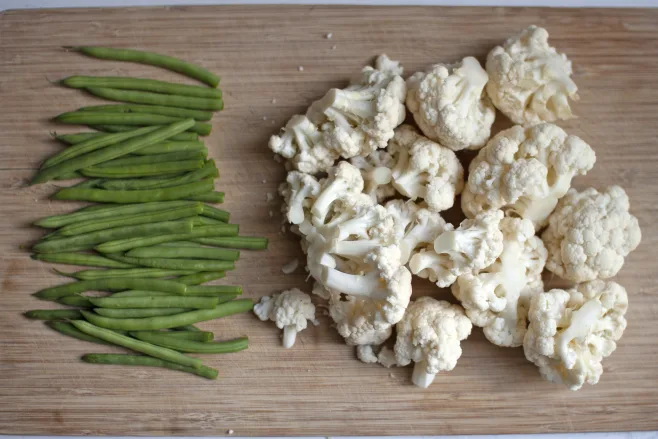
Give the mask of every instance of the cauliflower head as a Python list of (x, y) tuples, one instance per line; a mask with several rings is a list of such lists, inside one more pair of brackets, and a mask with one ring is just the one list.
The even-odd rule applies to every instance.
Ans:
[(628, 306), (628, 299), (626, 291), (622, 286), (612, 281), (595, 280), (590, 282), (582, 283), (568, 291), (557, 289), (534, 296), (531, 302), (528, 316), (530, 324), (524, 339), (523, 345), (526, 358), (538, 366), (541, 374), (548, 381), (564, 384), (572, 390), (579, 390), (584, 383), (597, 384), (603, 371), (601, 361), (616, 349), (616, 343), (621, 337), (626, 326), (625, 314)]
[(398, 192), (412, 200), (423, 199), (427, 204), (429, 209), (436, 212), (446, 210), (453, 206), (455, 198), (462, 191), (464, 184), (464, 169), (453, 151), (436, 143), (417, 133), (415, 129), (409, 125), (403, 125), (396, 130), (395, 135), (389, 144), (388, 150), (393, 156), (396, 162), (395, 166), (392, 171), (393, 186)]
[(548, 32), (541, 27), (531, 26), (507, 40), (503, 46), (497, 46), (488, 54), (486, 68), (489, 78), (486, 89), (494, 105), (513, 122), (520, 125), (535, 124), (542, 122), (551, 122), (561, 119), (569, 119), (573, 117), (569, 100), (578, 100), (577, 87), (571, 78), (572, 72), (571, 63), (564, 54), (558, 53), (548, 42)]
[(440, 287), (451, 286), (461, 274), (483, 269), (494, 263), (503, 250), (503, 234), (498, 227), (504, 215), (501, 211), (487, 211), (480, 214), (474, 219), (465, 219), (455, 231), (449, 229), (440, 234), (433, 243), (433, 249), (425, 249), (413, 255), (408, 263), (412, 273), (436, 283)]
[(407, 79), (407, 91), (406, 104), (414, 119), (425, 136), (455, 151), (466, 149), (480, 149), (490, 137), (491, 127), (495, 118), (495, 108), (484, 91), (488, 78), (487, 73), (474, 57), (467, 57), (458, 63), (450, 65), (442, 64), (433, 65), (425, 72), (417, 72)]
[(390, 60), (386, 55), (380, 55), (376, 61), (375, 68), (368, 66), (364, 68), (359, 79), (345, 89), (331, 89), (323, 98), (311, 105), (307, 113), (307, 117), (322, 127), (324, 145), (342, 157), (347, 159), (358, 156), (365, 156), (380, 148), (385, 148), (388, 142), (393, 136), (393, 130), (404, 121), (405, 115), (404, 101), (406, 93), (406, 85), (401, 76), (402, 70), (398, 62)]
[(307, 328), (307, 320), (315, 320), (315, 308), (309, 295), (296, 288), (295, 288), (270, 296), (264, 296), (259, 303), (254, 306), (254, 312), (259, 319), (263, 321), (271, 320), (275, 323), (277, 327), (284, 330), (282, 343), (285, 348), (290, 348), (294, 345), (297, 333)]
[(328, 178), (324, 180), (321, 186), (321, 190), (311, 208), (311, 213), (314, 217), (314, 221), (321, 223), (325, 222), (334, 202), (340, 198), (350, 194), (361, 193), (364, 186), (364, 181), (358, 168), (345, 161), (340, 161), (338, 165), (330, 169)]
[(549, 218), (549, 225), (541, 236), (548, 250), (547, 269), (565, 279), (577, 282), (614, 277), (622, 267), (626, 256), (638, 246), (641, 240), (641, 233), (637, 218), (629, 213), (629, 198), (620, 186), (612, 186), (600, 193), (592, 187), (581, 192), (571, 189), (559, 202), (555, 211)]
[(498, 346), (511, 347), (521, 346), (526, 332), (528, 310), (532, 297), (544, 291), (541, 275), (547, 258), (547, 252), (540, 238), (534, 235), (534, 228), (530, 220), (515, 218), (503, 218), (499, 225), (503, 235), (503, 250), (493, 264), (481, 270), (461, 274), (452, 286), (452, 292), (465, 309), (466, 314), (474, 325), (482, 328), (487, 339)]
[(403, 318), (396, 326), (397, 336), (394, 349), (397, 363), (400, 367), (415, 362), (412, 380), (415, 385), (422, 388), (427, 388), (433, 381), (437, 372), (453, 370), (462, 353), (460, 342), (468, 337), (471, 333), (472, 325), (461, 307), (445, 301), (439, 301), (430, 297), (421, 297), (410, 304)]
[(592, 148), (577, 136), (569, 135), (556, 125), (546, 123), (528, 127), (515, 126), (499, 133), (491, 139), (470, 164), (468, 180), (462, 196), (462, 209), (467, 217), (472, 218), (480, 211), (502, 209), (506, 214), (530, 219), (537, 229), (545, 226), (549, 215), (554, 209), (559, 199), (567, 193), (574, 176), (586, 174), (594, 165), (596, 157)]
[(272, 135), (269, 142), (269, 148), (274, 152), (289, 160), (293, 168), (303, 173), (314, 174), (327, 171), (331, 168), (338, 157), (337, 153), (326, 146), (323, 139), (323, 134), (319, 131), (318, 127), (309, 120), (306, 116), (300, 115), (296, 115), (291, 118), (283, 129), (282, 135)]

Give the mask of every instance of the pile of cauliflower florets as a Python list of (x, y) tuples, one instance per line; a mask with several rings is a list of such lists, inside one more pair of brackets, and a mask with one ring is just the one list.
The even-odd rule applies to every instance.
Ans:
[[(574, 177), (585, 174), (595, 166), (595, 151), (579, 137), (570, 135), (552, 122), (573, 117), (568, 100), (578, 99), (569, 59), (549, 45), (547, 31), (533, 25), (489, 52), (485, 70), (473, 56), (452, 64), (437, 64), (404, 80), (401, 64), (382, 55), (345, 89), (332, 89), (303, 115), (293, 116), (279, 135), (271, 136), (269, 148), (287, 160), (288, 176), (280, 188), (287, 221), (301, 238), (310, 277), (316, 281), (311, 292), (327, 300), (329, 314), (347, 344), (356, 346), (359, 360), (391, 367), (414, 363), (413, 384), (428, 388), (438, 372), (453, 370), (462, 352), (460, 344), (476, 325), (491, 343), (504, 347), (523, 347), (527, 359), (537, 365), (544, 379), (578, 390), (585, 382), (596, 385), (602, 373), (601, 360), (612, 353), (626, 326), (627, 292), (611, 279), (622, 267), (625, 257), (638, 246), (641, 236), (637, 219), (629, 213), (629, 198), (619, 185), (600, 191), (590, 188), (580, 192), (570, 188)], [(284, 332), (284, 346), (291, 347), (297, 333), (316, 317), (310, 295), (295, 289), (263, 299), (255, 308), (261, 320), (273, 320)], [(427, 279), (440, 287), (449, 287), (461, 306), (429, 297), (412, 298), (412, 275)], [(456, 226), (446, 222), (439, 213), (452, 207), (458, 194), (466, 219)], [(545, 290), (542, 278), (545, 269), (574, 284), (572, 288)], [(517, 125), (491, 137), (496, 108)], [(457, 153), (462, 149), (479, 150), (469, 167), (467, 181)], [(420, 130), (403, 123), (408, 109)], [(384, 345), (396, 330), (394, 349)]]

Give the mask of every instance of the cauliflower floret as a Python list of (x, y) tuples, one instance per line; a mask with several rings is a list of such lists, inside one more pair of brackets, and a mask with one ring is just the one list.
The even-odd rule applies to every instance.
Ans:
[(397, 62), (391, 61), (385, 54), (377, 58), (375, 69), (369, 66), (364, 68), (359, 81), (342, 90), (333, 88), (320, 100), (311, 105), (307, 114), (310, 120), (322, 125), (324, 144), (344, 158), (367, 155), (379, 148), (385, 148), (388, 142), (393, 136), (393, 130), (404, 121), (405, 115), (404, 101), (406, 93), (406, 85), (401, 76), (402, 69)]
[(571, 78), (572, 70), (571, 63), (564, 54), (560, 54), (548, 44), (548, 33), (545, 29), (535, 26), (530, 26), (519, 34), (507, 40), (503, 47), (497, 46), (488, 54), (486, 68), (489, 78), (486, 89), (489, 96), (497, 108), (516, 124), (524, 125), (572, 118), (573, 114), (569, 105), (569, 99), (578, 100), (577, 87)]
[(549, 255), (546, 268), (562, 278), (576, 282), (582, 282), (597, 279), (605, 279), (615, 276), (622, 267), (626, 256), (638, 246), (641, 240), (641, 233), (637, 218), (629, 213), (629, 198), (620, 186), (611, 186), (601, 193), (592, 187), (581, 192), (571, 189), (559, 202), (555, 211), (549, 218), (549, 225), (542, 236)]
[(460, 306), (451, 304), (445, 301), (439, 301), (430, 297), (421, 297), (410, 304), (402, 320), (396, 325), (397, 337), (394, 349), (398, 366), (405, 366), (413, 362), (415, 363), (412, 378), (413, 383), (418, 387), (427, 388), (433, 381), (437, 372), (453, 370), (462, 353), (460, 342), (468, 337), (471, 333), (472, 325)]
[(350, 160), (351, 164), (360, 169), (364, 183), (364, 193), (368, 194), (374, 202), (380, 202), (395, 195), (395, 190), (391, 184), (392, 174), (391, 170), (394, 165), (393, 157), (387, 152), (383, 150), (378, 150), (365, 157), (355, 157)]
[(363, 191), (364, 182), (359, 170), (348, 162), (344, 161), (329, 170), (329, 176), (326, 181), (322, 184), (322, 188), (311, 209), (314, 220), (324, 223), (333, 204), (337, 199), (350, 193), (359, 193)]
[(419, 247), (431, 245), (438, 236), (445, 231), (454, 229), (452, 225), (444, 221), (440, 214), (418, 206), (411, 200), (406, 201), (402, 200), (392, 200), (387, 203), (385, 207), (395, 220), (396, 234), (398, 237), (401, 254), (401, 260), (402, 264), (407, 264), (412, 256)]
[(534, 296), (531, 302), (529, 313), (530, 324), (523, 343), (526, 358), (538, 366), (541, 374), (546, 380), (556, 383), (563, 383), (572, 390), (579, 390), (585, 382), (592, 385), (598, 383), (603, 370), (601, 361), (616, 349), (616, 343), (621, 337), (626, 326), (625, 314), (628, 306), (628, 299), (626, 291), (622, 286), (612, 281), (595, 280), (590, 282), (583, 283), (568, 291), (556, 289)]
[(283, 339), (282, 343), (285, 348), (290, 348), (294, 345), (296, 338), (296, 334), (307, 327), (307, 320), (315, 321), (315, 307), (311, 301), (311, 297), (297, 288), (293, 288), (271, 296), (266, 296), (262, 297), (260, 302), (254, 306), (254, 312), (260, 320), (265, 321), (270, 320), (274, 322), (278, 328), (283, 329)]
[(515, 218), (503, 218), (500, 224), (504, 239), (502, 253), (492, 265), (473, 273), (469, 272), (459, 276), (452, 286), (452, 292), (466, 310), (466, 314), (474, 325), (484, 328), (484, 334), (489, 341), (499, 346), (512, 347), (522, 346), (527, 326), (527, 315), (530, 301), (533, 296), (544, 291), (541, 275), (547, 258), (547, 252), (541, 240), (534, 233), (534, 228), (530, 220)]
[(288, 173), (286, 180), (287, 184), (282, 185), (279, 190), (285, 201), (284, 209), (287, 218), (290, 223), (298, 225), (305, 221), (312, 200), (317, 197), (320, 191), (320, 185), (316, 179), (310, 175), (296, 171), (292, 171)]
[(409, 125), (402, 125), (396, 130), (395, 135), (389, 144), (388, 150), (395, 158), (396, 164), (392, 172), (393, 185), (398, 192), (412, 200), (422, 198), (427, 204), (429, 209), (438, 212), (448, 209), (453, 206), (455, 198), (462, 191), (464, 183), (463, 177), (464, 171), (454, 152), (420, 135)]
[(532, 220), (536, 229), (543, 227), (558, 201), (567, 192), (574, 176), (586, 174), (593, 166), (596, 160), (595, 154), (591, 147), (578, 137), (569, 134), (554, 124), (541, 124), (530, 127), (515, 126), (499, 133), (491, 139), (470, 164), (468, 180), (462, 196), (462, 209), (467, 217), (472, 218), (481, 211), (501, 209), (508, 214)]
[(411, 295), (411, 273), (399, 263), (399, 249), (395, 246), (377, 248), (365, 257), (369, 265), (364, 275), (352, 274), (329, 267), (324, 267), (322, 282), (331, 293), (329, 311), (339, 333), (351, 345), (379, 345), (391, 336), (392, 325), (401, 319)]
[(323, 140), (323, 136), (316, 126), (305, 116), (299, 115), (295, 115), (288, 122), (283, 130), (283, 135), (274, 135), (270, 138), (269, 146), (272, 151), (286, 158), (291, 160), (294, 169), (310, 174), (328, 171), (333, 165), (338, 156), (334, 151), (326, 147)]
[(440, 287), (447, 287), (454, 283), (457, 277), (465, 273), (481, 270), (490, 265), (498, 258), (503, 250), (503, 235), (499, 228), (499, 224), (504, 214), (500, 211), (487, 211), (479, 215), (474, 219), (465, 219), (456, 230), (446, 230), (435, 239), (432, 250), (422, 250), (412, 256), (409, 262), (409, 266), (412, 273), (436, 283)]
[(489, 76), (474, 57), (467, 57), (458, 63), (450, 65), (442, 64), (433, 65), (428, 71), (415, 73), (407, 81), (407, 90), (406, 105), (414, 115), (414, 119), (425, 136), (455, 151), (466, 149), (480, 149), (490, 137), (491, 127), (495, 118), (495, 108), (484, 91)]

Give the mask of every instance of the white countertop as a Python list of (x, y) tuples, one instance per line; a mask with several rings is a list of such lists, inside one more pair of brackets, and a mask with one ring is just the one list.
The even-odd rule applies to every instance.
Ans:
[[(0, 0), (0, 11), (12, 9), (27, 9), (73, 7), (105, 7), (173, 5), (183, 4), (194, 5), (241, 4), (354, 4), (363, 5), (431, 5), (488, 6), (538, 6), (561, 7), (658, 7), (658, 0), (461, 0), (343, 0), (193, 0), (189, 1), (185, 0)], [(436, 436), (419, 438), (446, 439), (603, 439), (658, 439), (658, 431), (648, 432), (583, 433), (573, 434), (500, 435), (486, 436)], [(0, 436), (4, 439), (53, 439), (48, 436)], [(327, 437), (300, 438), (301, 439), (331, 439)], [(407, 439), (407, 437), (396, 437), (396, 439)], [(106, 439), (120, 439), (113, 437), (106, 437)], [(346, 436), (344, 439), (355, 439)], [(121, 439), (134, 439), (125, 437)], [(182, 437), (176, 439), (189, 439)], [(62, 438), (67, 436), (58, 436)]]

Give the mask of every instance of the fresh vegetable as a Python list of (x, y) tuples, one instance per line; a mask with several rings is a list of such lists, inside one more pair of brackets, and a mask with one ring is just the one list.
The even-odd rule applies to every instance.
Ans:
[(165, 296), (161, 297), (155, 296), (150, 297), (109, 297), (89, 298), (89, 300), (95, 307), (120, 309), (129, 308), (181, 308), (204, 309), (214, 309), (218, 303), (218, 299), (214, 297), (172, 296)]
[(29, 311), (24, 314), (27, 318), (41, 320), (60, 320), (79, 319), (83, 317), (79, 310), (67, 309), (55, 309), (53, 310), (33, 310)]
[(135, 319), (116, 319), (99, 316), (93, 314), (85, 311), (81, 311), (86, 320), (94, 324), (104, 328), (133, 331), (144, 331), (174, 328), (224, 317), (238, 313), (250, 311), (253, 307), (253, 302), (249, 299), (242, 299), (222, 304), (213, 309), (196, 310), (171, 316), (167, 316)]
[(84, 341), (105, 345), (112, 345), (112, 344), (93, 336), (87, 334), (83, 332), (78, 329), (72, 324), (68, 322), (50, 321), (45, 324), (54, 330), (64, 335)]
[(193, 242), (201, 244), (218, 247), (249, 250), (265, 250), (268, 246), (268, 238), (254, 237), (234, 236), (236, 237), (217, 237), (195, 238)]
[(581, 192), (572, 189), (559, 201), (553, 214), (549, 217), (548, 226), (541, 236), (548, 250), (548, 259), (545, 267), (562, 278), (575, 282), (581, 282), (599, 279), (605, 279), (615, 276), (623, 266), (625, 257), (638, 246), (641, 240), (641, 232), (637, 218), (628, 212), (630, 205), (629, 199), (623, 188), (614, 185), (601, 192), (591, 187)]
[(177, 314), (193, 310), (189, 308), (181, 308), (167, 307), (165, 308), (95, 308), (94, 312), (99, 315), (106, 317), (119, 318), (141, 318), (159, 316), (164, 316)]
[(78, 329), (84, 333), (100, 339), (107, 342), (120, 346), (158, 358), (178, 364), (191, 367), (198, 369), (202, 366), (201, 360), (189, 357), (170, 349), (157, 346), (128, 337), (107, 329), (96, 326), (88, 322), (80, 320), (73, 320), (71, 323)]
[(78, 47), (65, 47), (95, 58), (117, 61), (126, 61), (156, 66), (180, 73), (191, 78), (196, 79), (213, 87), (217, 87), (220, 81), (219, 77), (207, 70), (197, 65), (180, 60), (176, 58), (151, 52), (127, 49), (87, 46), (82, 46)]
[(160, 106), (178, 107), (197, 110), (217, 111), (222, 110), (224, 105), (222, 99), (214, 98), (203, 98), (175, 95), (167, 95), (163, 94), (146, 92), (97, 87), (87, 87), (85, 90), (95, 96), (113, 101)]
[[(187, 120), (186, 118), (144, 113), (107, 113), (83, 111), (75, 111), (61, 114), (55, 117), (54, 121), (67, 124), (86, 125), (113, 125), (140, 126), (165, 125)], [(192, 126), (186, 129), (192, 132), (203, 135), (208, 135), (211, 130), (211, 125), (201, 122), (195, 122)]]
[(161, 333), (142, 331), (137, 332), (131, 332), (131, 335), (138, 339), (152, 344), (169, 348), (181, 352), (192, 353), (221, 354), (241, 351), (248, 348), (248, 338), (244, 337), (233, 340), (221, 342), (202, 342), (171, 337)]
[(213, 183), (212, 179), (205, 179), (196, 182), (160, 189), (149, 189), (128, 191), (122, 190), (113, 191), (98, 189), (85, 189), (73, 188), (63, 189), (55, 193), (51, 198), (62, 200), (71, 200), (126, 204), (133, 203), (148, 203), (158, 201), (168, 201), (181, 200), (187, 197), (212, 191), (213, 187)]
[(210, 98), (221, 98), (222, 94), (221, 90), (201, 86), (178, 84), (149, 79), (124, 77), (108, 77), (86, 76), (71, 76), (59, 81), (60, 84), (68, 87), (81, 89), (89, 87), (101, 87), (128, 90), (136, 90), (167, 94), (188, 96)]
[(39, 253), (31, 255), (32, 259), (53, 263), (74, 265), (113, 268), (133, 268), (134, 265), (116, 261), (98, 255), (79, 253), (62, 252), (58, 253)]
[(127, 278), (105, 278), (101, 279), (89, 280), (74, 282), (44, 289), (34, 294), (35, 297), (45, 300), (54, 300), (63, 297), (90, 291), (106, 291), (136, 289), (158, 291), (174, 294), (184, 294), (187, 288), (185, 285), (170, 280)]
[(184, 366), (172, 362), (146, 356), (122, 354), (103, 354), (96, 353), (92, 354), (86, 354), (81, 357), (82, 361), (93, 364), (137, 366), (153, 367), (164, 368), (194, 374), (211, 380), (215, 380), (219, 374), (217, 370), (203, 365), (197, 368)]
[(315, 307), (311, 301), (311, 297), (297, 288), (293, 288), (271, 296), (264, 296), (254, 307), (254, 313), (260, 320), (265, 321), (270, 320), (274, 322), (279, 329), (283, 329), (283, 336), (282, 343), (284, 348), (290, 348), (294, 345), (297, 333), (307, 328), (307, 320), (315, 321)]
[(168, 259), (175, 258), (181, 258), (204, 259), (230, 261), (237, 261), (241, 253), (236, 250), (217, 248), (203, 248), (181, 247), (155, 247), (146, 247), (134, 248), (125, 254), (130, 257), (143, 258), (164, 258)]
[(168, 116), (190, 118), (200, 121), (209, 121), (212, 117), (213, 113), (208, 111), (194, 110), (180, 108), (161, 106), (131, 104), (113, 104), (109, 105), (102, 105), (83, 107), (76, 111), (87, 111), (111, 113), (113, 112), (126, 113), (139, 113), (158, 114)]

